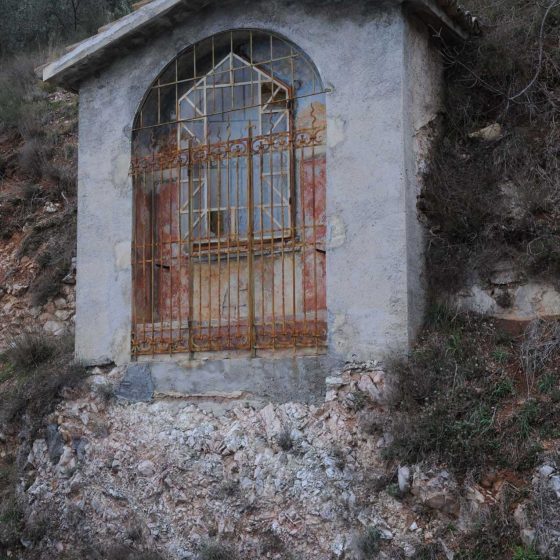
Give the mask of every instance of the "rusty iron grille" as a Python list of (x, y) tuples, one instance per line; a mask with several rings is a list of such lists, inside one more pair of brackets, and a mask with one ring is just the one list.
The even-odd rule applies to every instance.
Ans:
[(275, 36), (255, 31), (223, 32), (191, 48), (177, 58), (152, 86), (137, 116), (133, 133), (132, 173), (134, 189), (133, 296), (133, 355), (196, 352), (314, 348), (320, 351), (326, 340), (325, 186), (326, 182), (325, 135), (325, 92), (311, 62), (294, 46)]

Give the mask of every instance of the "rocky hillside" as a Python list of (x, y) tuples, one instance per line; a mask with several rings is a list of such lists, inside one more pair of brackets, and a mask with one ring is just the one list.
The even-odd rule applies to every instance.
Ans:
[[(22, 70), (28, 74), (22, 78), (14, 66), (7, 69), (0, 80), (0, 87), (8, 83), (16, 72), (21, 81), (19, 85), (12, 81), (12, 95), (20, 95), (25, 102), (11, 108), (8, 116), (14, 120), (0, 132), (0, 348), (5, 348), (13, 337), (25, 330), (42, 328), (46, 334), (61, 335), (70, 329), (74, 312), (74, 285), (73, 260), (75, 256), (76, 198), (77, 97), (61, 91), (45, 91), (31, 73), (34, 59), (23, 59), (13, 63), (26, 65)], [(4, 106), (3, 112), (8, 112), (9, 106)]]
[[(292, 402), (260, 408), (163, 398), (151, 403), (127, 403), (116, 399), (115, 390), (124, 374), (121, 368), (89, 371), (86, 382), (76, 385), (81, 376), (66, 374), (61, 402), (51, 412), (18, 433), (19, 449), (14, 444), (15, 430), (2, 435), (3, 484), (16, 481), (16, 493), (4, 490), (0, 539), (7, 553), (26, 559), (172, 559), (209, 560), (274, 559), (278, 560), (461, 559), (533, 560), (560, 557), (560, 523), (559, 400), (553, 379), (560, 364), (558, 357), (543, 362), (549, 373), (529, 389), (520, 374), (518, 346), (490, 323), (449, 323), (456, 336), (479, 336), (472, 343), (487, 345), (476, 361), (468, 344), (432, 328), (426, 338), (409, 364), (392, 364), (390, 374), (377, 363), (351, 364), (327, 380), (326, 402), (316, 407)], [(446, 382), (439, 395), (432, 380), (437, 371)], [(54, 369), (39, 360), (37, 371)]]

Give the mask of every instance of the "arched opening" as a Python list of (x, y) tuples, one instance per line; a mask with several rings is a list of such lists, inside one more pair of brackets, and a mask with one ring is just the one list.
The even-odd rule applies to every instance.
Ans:
[(152, 85), (134, 121), (132, 172), (134, 190), (133, 303), (133, 355), (228, 350), (265, 350), (287, 348), (322, 348), (326, 342), (325, 221), (326, 164), (325, 159), (325, 92), (315, 67), (302, 52), (286, 40), (262, 31), (243, 30), (222, 33), (192, 46), (176, 58)]

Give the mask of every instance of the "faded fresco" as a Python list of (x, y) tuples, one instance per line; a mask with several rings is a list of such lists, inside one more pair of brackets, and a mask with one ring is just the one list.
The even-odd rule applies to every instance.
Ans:
[(190, 48), (171, 63), (149, 91), (134, 125), (132, 174), (135, 188), (133, 350), (135, 354), (312, 347), (321, 349), (326, 341), (325, 189), (326, 183), (325, 128), (325, 91), (311, 62), (294, 46), (274, 36), (260, 32), (226, 32)]

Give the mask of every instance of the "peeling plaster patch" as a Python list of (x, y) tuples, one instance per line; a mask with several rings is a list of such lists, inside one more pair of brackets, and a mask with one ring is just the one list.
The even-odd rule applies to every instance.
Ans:
[[(332, 343), (334, 347), (335, 354), (346, 355), (349, 350), (349, 342), (355, 339), (357, 335), (356, 330), (349, 322), (347, 314), (331, 314), (330, 335), (332, 338)], [(349, 359), (350, 355), (345, 357)]]
[(346, 237), (347, 233), (345, 224), (340, 216), (335, 215), (330, 218), (329, 228), (328, 245), (328, 249), (333, 249), (338, 248), (344, 245), (346, 241)]
[(131, 251), (130, 242), (126, 241), (123, 241), (116, 244), (114, 248), (115, 264), (117, 270), (129, 270), (131, 267)]
[(327, 118), (327, 142), (329, 148), (333, 148), (344, 141), (346, 139), (346, 135), (345, 131), (346, 127), (346, 121), (339, 116)]
[(114, 157), (112, 161), (112, 180), (114, 185), (120, 190), (128, 191), (131, 183), (128, 179), (129, 175), (130, 157), (126, 151)]
[(112, 348), (112, 355), (115, 356), (115, 363), (118, 365), (123, 365), (129, 363), (129, 355), (130, 337), (129, 333), (130, 329), (127, 327), (121, 327), (115, 331)]

